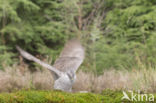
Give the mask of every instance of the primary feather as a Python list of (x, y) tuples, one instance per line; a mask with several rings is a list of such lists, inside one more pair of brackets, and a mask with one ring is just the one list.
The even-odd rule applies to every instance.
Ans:
[(65, 46), (59, 57), (55, 62), (53, 66), (59, 70), (63, 72), (67, 72), (69, 70), (73, 70), (75, 73), (76, 71), (83, 61), (84, 57), (84, 49), (80, 42), (78, 40), (74, 39), (73, 39), (69, 41), (68, 41)]

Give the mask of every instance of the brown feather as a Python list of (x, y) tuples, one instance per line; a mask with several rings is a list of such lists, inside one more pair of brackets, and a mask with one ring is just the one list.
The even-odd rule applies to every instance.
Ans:
[(83, 61), (84, 57), (84, 49), (80, 42), (76, 39), (71, 39), (73, 40), (68, 41), (65, 46), (59, 57), (55, 62), (53, 66), (59, 70), (63, 72), (68, 72), (66, 71), (71, 70), (75, 72), (76, 72), (76, 71)]

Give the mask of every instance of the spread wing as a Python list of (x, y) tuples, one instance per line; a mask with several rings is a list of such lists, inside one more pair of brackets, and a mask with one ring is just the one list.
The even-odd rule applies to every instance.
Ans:
[(59, 57), (55, 62), (53, 66), (52, 66), (48, 64), (43, 62), (35, 57), (29, 53), (25, 51), (18, 46), (16, 46), (17, 49), (23, 57), (31, 61), (33, 61), (50, 70), (54, 75), (54, 77), (58, 77), (57, 78), (61, 76), (62, 72), (66, 72), (71, 70), (72, 71), (75, 73), (83, 61), (84, 57), (84, 49), (80, 42), (78, 40), (74, 39), (73, 39), (69, 41), (68, 41), (65, 46)]
[(61, 72), (57, 69), (54, 68), (56, 67), (52, 67), (52, 66), (48, 64), (43, 62), (35, 57), (29, 53), (25, 51), (18, 46), (16, 46), (16, 48), (20, 53), (23, 57), (31, 61), (33, 61), (48, 69), (54, 73), (55, 75), (60, 76), (61, 76)]
[(76, 72), (78, 68), (81, 64), (83, 61), (85, 53), (84, 54), (84, 49), (80, 42), (78, 40), (74, 39), (73, 39), (69, 41), (68, 41), (65, 46), (59, 57), (55, 62), (53, 66), (59, 70), (63, 72), (67, 72), (67, 71), (71, 70), (75, 73)]

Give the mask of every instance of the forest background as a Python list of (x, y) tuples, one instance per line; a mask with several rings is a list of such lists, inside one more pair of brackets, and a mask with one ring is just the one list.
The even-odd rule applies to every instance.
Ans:
[[(102, 75), (106, 72), (110, 71), (116, 74), (114, 71), (125, 71), (129, 73), (142, 73), (140, 79), (143, 75), (145, 84), (151, 84), (152, 91), (155, 91), (155, 77), (149, 77), (149, 73), (155, 73), (156, 59), (156, 0), (0, 0), (0, 68), (1, 72), (6, 72), (10, 67), (11, 71), (18, 68), (22, 72), (21, 67), (28, 68), (33, 73), (36, 71), (42, 71), (42, 67), (34, 63), (25, 60), (21, 58), (14, 45), (20, 45), (24, 49), (37, 57), (42, 60), (52, 65), (56, 59), (61, 51), (66, 41), (70, 40), (72, 38), (79, 38), (84, 46), (86, 51), (86, 55), (85, 60), (78, 71), (88, 72), (93, 74), (97, 77)], [(133, 88), (140, 85), (137, 80), (133, 84)], [(150, 83), (148, 81), (147, 77), (150, 79)], [(108, 77), (108, 75), (103, 77)]]

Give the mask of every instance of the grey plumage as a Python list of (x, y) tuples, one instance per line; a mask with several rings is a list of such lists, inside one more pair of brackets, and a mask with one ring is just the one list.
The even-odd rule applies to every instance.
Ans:
[(23, 57), (29, 60), (33, 61), (50, 70), (51, 71), (54, 78), (54, 89), (57, 89), (65, 91), (71, 91), (72, 87), (73, 84), (76, 78), (76, 72), (78, 68), (81, 64), (83, 62), (84, 56), (84, 49), (83, 47), (78, 40), (74, 39), (73, 39), (69, 41), (68, 41), (65, 46), (59, 57), (55, 62), (53, 66), (50, 65), (41, 61), (27, 52), (22, 49), (18, 46), (16, 46), (17, 49)]

